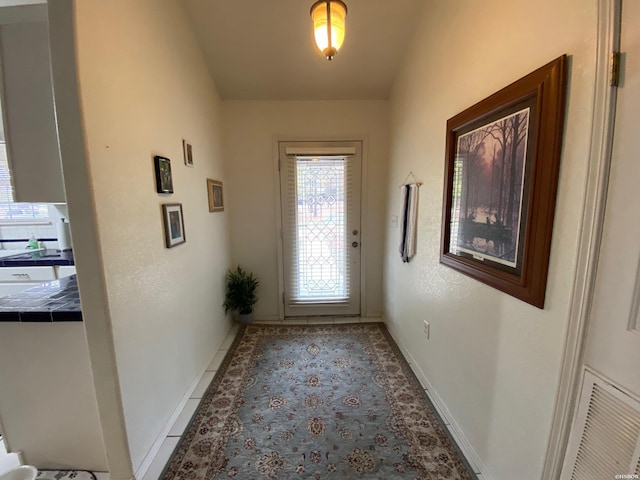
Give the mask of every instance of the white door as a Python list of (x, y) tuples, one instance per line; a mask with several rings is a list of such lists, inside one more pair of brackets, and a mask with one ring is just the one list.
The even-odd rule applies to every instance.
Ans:
[(640, 124), (640, 1), (630, 0), (622, 3), (621, 42), (620, 50), (625, 58), (622, 80), (618, 89), (611, 166), (602, 241), (586, 348), (585, 363), (617, 384), (640, 397), (640, 321), (638, 308), (640, 301), (640, 139), (637, 131)]
[(561, 474), (560, 480), (597, 480), (607, 478), (637, 478), (640, 473), (640, 349), (640, 321), (638, 309), (640, 302), (640, 164), (638, 157), (640, 150), (640, 138), (637, 134), (637, 126), (640, 122), (640, 3), (636, 0), (623, 0), (618, 22), (619, 0), (599, 1), (601, 21), (608, 24), (604, 30), (613, 37), (599, 40), (616, 48), (618, 32), (623, 61), (615, 108), (613, 136), (604, 141), (611, 141), (611, 159), (602, 233), (590, 314), (586, 323), (587, 335), (584, 347), (584, 374), (581, 389), (577, 394), (577, 404)]
[(360, 191), (362, 142), (280, 142), (279, 147), (282, 222), (284, 289), (284, 317), (326, 315), (360, 315)]

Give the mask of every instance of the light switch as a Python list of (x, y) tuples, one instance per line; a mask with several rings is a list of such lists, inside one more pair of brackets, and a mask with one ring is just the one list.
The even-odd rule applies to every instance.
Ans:
[(392, 215), (391, 218), (391, 225), (396, 228), (397, 228), (398, 224), (398, 216), (396, 215)]

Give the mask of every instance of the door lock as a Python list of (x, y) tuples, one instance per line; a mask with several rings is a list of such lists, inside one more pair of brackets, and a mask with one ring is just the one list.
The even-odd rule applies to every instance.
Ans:
[(352, 247), (356, 248), (359, 245), (358, 242), (354, 241), (352, 244)]

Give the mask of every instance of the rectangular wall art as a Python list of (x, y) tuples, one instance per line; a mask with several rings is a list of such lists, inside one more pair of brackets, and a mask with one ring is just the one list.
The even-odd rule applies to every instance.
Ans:
[(223, 190), (223, 185), (221, 181), (207, 179), (207, 186), (209, 206), (209, 212), (215, 212), (224, 210)]
[(166, 248), (171, 248), (182, 243), (186, 243), (183, 214), (182, 208), (182, 204), (162, 204), (165, 239)]
[(566, 57), (562, 56), (455, 116), (447, 122), (445, 181), (440, 262), (537, 307), (544, 308), (544, 304), (560, 159), (565, 102)]
[(189, 141), (183, 139), (182, 141), (183, 145), (183, 149), (184, 161), (185, 165), (192, 167), (194, 166), (193, 159), (193, 153), (192, 144), (188, 142)]
[(155, 166), (156, 184), (157, 193), (173, 193), (173, 185), (170, 159), (160, 156), (155, 156), (154, 159)]

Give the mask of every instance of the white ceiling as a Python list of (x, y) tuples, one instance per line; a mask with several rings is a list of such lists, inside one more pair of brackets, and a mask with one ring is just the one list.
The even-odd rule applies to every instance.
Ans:
[(222, 99), (249, 100), (296, 100), (387, 99), (394, 79), (403, 58), (425, 0), (344, 0), (348, 8), (345, 42), (339, 54), (330, 63), (318, 50), (313, 40), (310, 10), (313, 0), (185, 0), (184, 3)]

